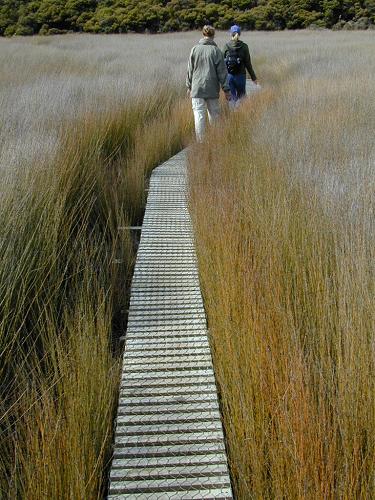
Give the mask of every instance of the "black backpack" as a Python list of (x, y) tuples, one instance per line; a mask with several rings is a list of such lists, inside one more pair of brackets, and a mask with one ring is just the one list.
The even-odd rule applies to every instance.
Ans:
[(225, 62), (227, 67), (228, 73), (233, 74), (237, 74), (240, 72), (241, 66), (242, 61), (238, 54), (238, 50), (230, 48), (225, 59)]

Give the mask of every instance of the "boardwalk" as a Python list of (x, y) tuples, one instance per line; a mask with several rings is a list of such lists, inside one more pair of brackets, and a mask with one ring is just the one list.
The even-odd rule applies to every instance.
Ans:
[(214, 376), (206, 328), (206, 323), (199, 283), (191, 223), (186, 201), (186, 153), (182, 152), (154, 170), (150, 182), (150, 187), (131, 291), (131, 297), (118, 410), (113, 462), (110, 477), (109, 499), (232, 499), (232, 494), (228, 470)]

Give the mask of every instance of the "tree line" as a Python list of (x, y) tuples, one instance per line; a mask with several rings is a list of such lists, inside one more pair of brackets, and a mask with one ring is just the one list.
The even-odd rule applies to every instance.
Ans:
[(205, 23), (213, 24), (217, 29), (226, 29), (235, 22), (245, 29), (266, 30), (300, 29), (309, 27), (343, 29), (365, 29), (375, 27), (375, 0), (215, 0), (57, 0), (0, 0), (0, 36), (44, 34), (55, 34), (73, 32), (107, 33), (148, 32), (156, 33), (187, 30), (200, 28)]

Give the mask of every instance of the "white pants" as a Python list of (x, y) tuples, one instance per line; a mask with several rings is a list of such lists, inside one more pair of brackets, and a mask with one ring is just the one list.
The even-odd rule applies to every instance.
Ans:
[(196, 137), (198, 142), (202, 142), (205, 130), (206, 122), (206, 115), (208, 111), (209, 124), (212, 123), (219, 118), (220, 114), (220, 108), (219, 99), (214, 99), (192, 98), (192, 107), (194, 115)]

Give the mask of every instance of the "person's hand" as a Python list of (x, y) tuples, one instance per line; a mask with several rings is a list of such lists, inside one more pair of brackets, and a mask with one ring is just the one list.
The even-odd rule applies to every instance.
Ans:
[(258, 80), (253, 80), (253, 83), (258, 86), (259, 84)]
[(231, 99), (231, 95), (230, 91), (226, 91), (228, 92), (225, 92), (225, 97), (227, 101), (230, 101)]

